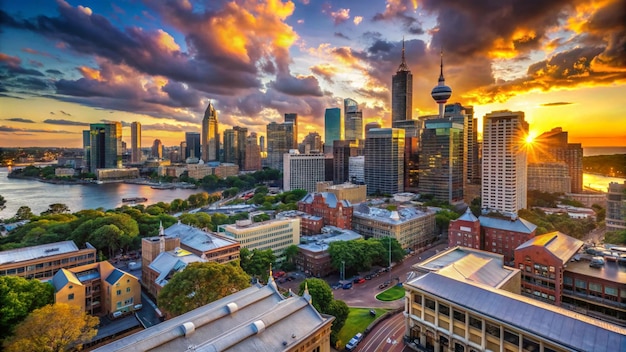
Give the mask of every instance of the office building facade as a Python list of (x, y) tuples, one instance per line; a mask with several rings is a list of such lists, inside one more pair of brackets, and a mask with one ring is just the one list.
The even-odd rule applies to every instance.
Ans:
[[(204, 162), (215, 161), (219, 161), (219, 150), (220, 142), (218, 126), (217, 112), (211, 102), (205, 111), (205, 113), (202, 122), (202, 155), (201, 157)], [(196, 157), (200, 157), (198, 154)]]
[(527, 205), (527, 155), (525, 141), (529, 128), (524, 118), (524, 112), (498, 111), (487, 114), (484, 119), (483, 138), (482, 181), (482, 207), (494, 211), (511, 214), (516, 214), (519, 209), (525, 209)]
[(297, 149), (298, 147), (298, 117), (297, 113), (285, 113), (284, 116), (284, 122), (287, 123), (291, 123), (293, 126), (291, 135), (291, 139), (292, 143), (291, 144), (290, 149)]
[(349, 158), (351, 157), (363, 155), (363, 146), (360, 141), (352, 140), (339, 140), (333, 142), (333, 182), (336, 184), (341, 184), (350, 181), (349, 174)]
[(243, 169), (245, 171), (254, 171), (261, 170), (261, 153), (259, 145), (257, 141), (257, 136), (256, 132), (252, 132), (246, 139), (245, 152), (245, 159)]
[(196, 161), (200, 159), (201, 145), (200, 140), (201, 142), (201, 137), (200, 133), (194, 132), (185, 132), (185, 146), (186, 144), (185, 153), (185, 159), (191, 159)]
[(583, 189), (583, 183), (582, 179), (583, 173), (583, 167), (582, 163), (583, 155), (583, 149), (580, 143), (568, 143), (568, 131), (563, 131), (561, 127), (557, 127), (540, 135), (533, 142), (532, 149), (529, 150), (529, 162), (561, 162), (567, 165), (570, 178), (571, 189), (566, 192), (577, 193), (582, 193)]
[(424, 195), (428, 194), (434, 196), (434, 200), (456, 204), (463, 201), (466, 170), (466, 161), (464, 157), (464, 134), (463, 125), (444, 118), (444, 119), (425, 120), (425, 125), (421, 135), (421, 153), (419, 161), (419, 168), (420, 172), (419, 183), (420, 193)]
[(392, 127), (405, 130), (404, 168), (404, 186), (405, 190), (417, 190), (419, 179), (419, 153), (421, 133), (423, 124), (423, 120), (399, 120), (392, 122)]
[(608, 191), (606, 195), (607, 203), (605, 223), (607, 231), (622, 231), (626, 230), (626, 182), (625, 180), (623, 184), (612, 182), (609, 184)]
[(566, 163), (561, 162), (533, 162), (528, 164), (527, 171), (527, 186), (528, 190), (532, 190), (550, 193), (569, 193), (571, 189), (571, 180), (570, 171)]
[(344, 140), (359, 140), (363, 139), (363, 116), (362, 112), (358, 108), (358, 103), (352, 99), (348, 98), (344, 100)]
[(284, 159), (283, 163), (284, 167), (283, 172), (283, 190), (288, 191), (296, 189), (302, 189), (308, 192), (315, 192), (317, 182), (325, 181), (325, 159), (324, 154), (319, 153), (315, 154), (301, 154), (296, 150), (291, 149), (290, 152), (283, 155)]
[(404, 130), (392, 128), (381, 128), (379, 129), (370, 129), (366, 135), (364, 153), (364, 177), (367, 188), (368, 194), (392, 194), (404, 191), (404, 139), (405, 135)]
[(310, 132), (303, 140), (302, 144), (299, 144), (298, 149), (302, 154), (323, 152), (323, 145), (321, 137), (317, 132)]
[(122, 126), (120, 122), (110, 122), (108, 123), (90, 124), (90, 172), (95, 173), (97, 169), (114, 168), (122, 168), (122, 150), (121, 146), (122, 138)]
[(394, 121), (407, 120), (412, 120), (412, 74), (406, 63), (405, 56), (404, 40), (403, 42), (401, 61), (395, 75), (392, 76), (392, 124)]
[(324, 125), (325, 131), (325, 136), (324, 140), (325, 148), (330, 153), (335, 140), (342, 140), (341, 121), (341, 108), (329, 108), (325, 110), (325, 121)]
[(235, 224), (223, 225), (218, 226), (218, 233), (225, 236), (233, 239), (239, 242), (242, 248), (246, 248), (251, 251), (255, 249), (262, 250), (271, 249), (277, 257), (283, 256), (284, 249), (291, 245), (298, 244), (300, 237), (300, 218), (289, 218), (287, 219), (279, 219), (253, 223), (249, 220), (239, 220)]
[(151, 148), (151, 156), (152, 158), (161, 159), (163, 158), (163, 145), (160, 139), (155, 139)]
[(292, 143), (291, 136), (293, 136), (293, 123), (280, 123), (272, 122), (266, 126), (267, 142), (267, 151), (266, 166), (274, 169), (283, 170), (283, 155), (292, 149)]
[(131, 162), (136, 163), (141, 162), (142, 158), (141, 145), (141, 122), (132, 122), (131, 125)]

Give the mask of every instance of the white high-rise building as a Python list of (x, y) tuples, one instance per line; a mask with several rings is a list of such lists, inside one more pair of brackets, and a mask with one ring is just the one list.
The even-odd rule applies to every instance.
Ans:
[(287, 153), (283, 154), (283, 191), (289, 191), (295, 189), (302, 189), (308, 192), (316, 192), (316, 184), (321, 181), (325, 181), (325, 157), (323, 153), (307, 154), (301, 154), (296, 150), (292, 149)]
[(482, 207), (488, 210), (511, 214), (516, 214), (519, 209), (527, 208), (527, 153), (525, 147), (525, 143), (529, 128), (528, 123), (524, 120), (524, 112), (515, 112), (504, 110), (489, 113), (484, 117), (483, 138), (482, 181)]

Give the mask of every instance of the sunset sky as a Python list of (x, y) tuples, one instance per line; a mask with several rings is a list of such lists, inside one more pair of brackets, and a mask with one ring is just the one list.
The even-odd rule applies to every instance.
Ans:
[(283, 121), (283, 113), (294, 112), (299, 116), (299, 140), (313, 130), (323, 135), (324, 109), (342, 106), (344, 97), (359, 101), (366, 122), (376, 121), (390, 128), (390, 79), (399, 66), (404, 36), (407, 62), (413, 74), (413, 117), (437, 113), (437, 106), (430, 95), (439, 75), (440, 50), (444, 50), (444, 78), (453, 91), (450, 101), (474, 106), (482, 130), (482, 116), (494, 110), (524, 111), (532, 132), (538, 134), (559, 126), (569, 132), (570, 140), (588, 146), (626, 146), (626, 0), (561, 0), (539, 1), (517, 0), (329, 1), (301, 0), (109, 1), (0, 1), (0, 147), (54, 146), (81, 147), (83, 129), (99, 121), (123, 121), (123, 140), (130, 142), (130, 122), (141, 121), (145, 148), (158, 138), (167, 146), (178, 145), (187, 131), (199, 132), (204, 110), (210, 99), (217, 109), (220, 131), (239, 125), (264, 136), (268, 122)]

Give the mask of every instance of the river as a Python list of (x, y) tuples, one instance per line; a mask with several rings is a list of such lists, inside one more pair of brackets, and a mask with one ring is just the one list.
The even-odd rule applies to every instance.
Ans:
[(148, 205), (162, 201), (168, 203), (177, 198), (186, 199), (191, 195), (202, 192), (202, 190), (184, 189), (162, 190), (153, 189), (149, 186), (121, 183), (63, 185), (46, 183), (33, 180), (11, 179), (7, 177), (9, 172), (8, 168), (0, 168), (0, 194), (6, 199), (6, 208), (0, 212), (0, 218), (6, 219), (14, 216), (19, 207), (24, 206), (30, 207), (34, 214), (39, 214), (48, 209), (50, 204), (59, 203), (67, 205), (72, 213), (85, 209), (94, 209), (98, 208), (113, 209), (123, 205), (122, 198), (133, 197), (144, 197), (149, 200), (143, 204)]

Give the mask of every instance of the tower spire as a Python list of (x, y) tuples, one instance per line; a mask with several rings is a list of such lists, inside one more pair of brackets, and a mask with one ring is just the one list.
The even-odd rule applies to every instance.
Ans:
[(440, 54), (440, 73), (439, 82), (445, 82), (445, 81), (443, 73), (443, 49), (441, 49)]
[(440, 75), (438, 81), (438, 85), (434, 87), (431, 93), (432, 98), (436, 101), (439, 106), (439, 111), (440, 119), (444, 117), (445, 104), (450, 97), (452, 92), (451, 88), (445, 85), (445, 81), (443, 73), (443, 49), (441, 49), (440, 54)]
[(410, 71), (406, 63), (405, 54), (405, 42), (404, 37), (403, 35), (402, 46), (401, 59), (401, 63), (398, 68), (397, 72), (404, 71)]

